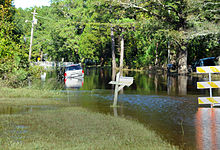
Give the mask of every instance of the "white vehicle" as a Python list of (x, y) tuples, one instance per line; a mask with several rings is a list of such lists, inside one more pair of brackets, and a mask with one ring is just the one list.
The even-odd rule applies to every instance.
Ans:
[(68, 78), (80, 78), (84, 77), (84, 72), (81, 66), (79, 65), (81, 64), (75, 64), (65, 67), (65, 70), (64, 75), (65, 79)]

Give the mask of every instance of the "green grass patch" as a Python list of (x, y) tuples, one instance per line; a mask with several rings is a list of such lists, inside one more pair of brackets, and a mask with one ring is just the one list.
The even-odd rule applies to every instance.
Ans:
[(59, 92), (61, 91), (55, 90), (42, 89), (40, 90), (41, 89), (25, 88), (13, 88), (4, 87), (0, 88), (0, 98), (60, 98), (64, 96), (64, 93)]
[(13, 106), (13, 107), (17, 106), (21, 107), (22, 106), (47, 106), (45, 105), (54, 106), (61, 107), (65, 106), (69, 106), (70, 104), (66, 101), (65, 101), (58, 99), (50, 99), (34, 98), (0, 98), (0, 105), (5, 106)]
[(48, 149), (75, 149), (79, 150), (92, 149), (114, 150), (123, 149), (127, 150), (132, 149), (146, 149), (150, 150), (153, 149), (157, 150), (172, 149), (178, 149), (165, 142), (156, 134), (137, 122), (128, 120), (125, 119), (88, 111), (84, 109), (76, 107), (69, 107), (56, 110), (51, 110), (20, 115), (1, 115), (0, 130), (0, 149)]
[(11, 106), (18, 106), (37, 105), (49, 105), (66, 106), (70, 104), (65, 101), (62, 101), (62, 99), (65, 99), (66, 94), (58, 90), (43, 89), (25, 88), (26, 87), (20, 88), (11, 88), (3, 86), (4, 87), (0, 87), (0, 104), (4, 106), (6, 105)]

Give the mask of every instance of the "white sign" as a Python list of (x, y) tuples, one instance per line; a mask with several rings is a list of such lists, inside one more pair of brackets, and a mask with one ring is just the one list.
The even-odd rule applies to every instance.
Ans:
[(118, 73), (117, 73), (116, 77), (116, 81), (110, 81), (109, 84), (115, 84), (115, 89), (114, 100), (113, 107), (116, 107), (117, 103), (118, 92), (125, 86), (129, 86), (128, 87), (133, 83), (133, 77), (126, 77), (120, 76), (120, 72)]

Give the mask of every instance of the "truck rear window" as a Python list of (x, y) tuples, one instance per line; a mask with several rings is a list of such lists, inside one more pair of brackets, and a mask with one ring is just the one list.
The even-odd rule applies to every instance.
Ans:
[(74, 66), (70, 66), (65, 68), (67, 69), (64, 70), (68, 71), (77, 70), (83, 69), (78, 65)]
[(214, 59), (207, 59), (209, 60), (204, 60), (204, 66), (215, 66), (215, 64)]

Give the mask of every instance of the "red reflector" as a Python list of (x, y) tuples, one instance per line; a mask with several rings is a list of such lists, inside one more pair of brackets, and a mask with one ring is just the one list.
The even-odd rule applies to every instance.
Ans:
[(67, 73), (64, 73), (65, 78), (67, 75)]

